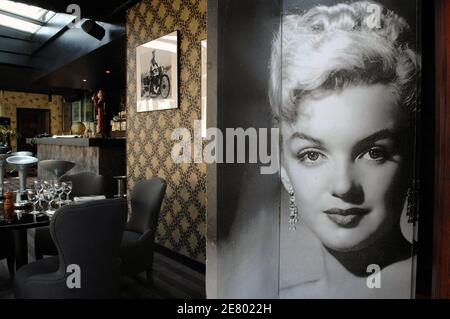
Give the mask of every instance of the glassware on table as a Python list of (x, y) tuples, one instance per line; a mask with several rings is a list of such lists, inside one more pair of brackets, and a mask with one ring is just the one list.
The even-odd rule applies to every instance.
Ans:
[(40, 201), (40, 196), (38, 192), (34, 189), (28, 189), (27, 192), (27, 196), (28, 200), (32, 203), (33, 207), (33, 211), (29, 213), (33, 216), (34, 223), (36, 220), (36, 218), (39, 213), (40, 215), (40, 210), (39, 212), (36, 208), (37, 203), (41, 202)]
[(72, 181), (67, 181), (63, 183), (63, 191), (66, 195), (66, 203), (70, 203), (71, 202), (70, 198), (70, 194), (72, 191), (73, 186)]
[(35, 181), (34, 182), (34, 188), (38, 196), (38, 202), (41, 207), (42, 207), (42, 200), (44, 188), (44, 182), (41, 180), (37, 180)]
[(27, 192), (27, 196), (28, 200), (32, 203), (33, 207), (33, 211), (29, 213), (35, 215), (40, 213), (36, 208), (36, 206), (39, 201), (39, 195), (37, 191), (33, 189), (28, 189)]
[(56, 203), (60, 208), (62, 204), (62, 200), (61, 196), (63, 192), (63, 188), (62, 183), (58, 181), (54, 181), (53, 184), (53, 186), (55, 194), (55, 199), (57, 196), (58, 200), (57, 199)]
[(53, 204), (55, 197), (56, 193), (54, 188), (53, 186), (53, 182), (44, 181), (44, 186), (43, 195), (44, 201), (46, 201), (48, 205), (46, 213), (49, 215), (54, 215), (52, 214), (56, 211), (53, 208)]

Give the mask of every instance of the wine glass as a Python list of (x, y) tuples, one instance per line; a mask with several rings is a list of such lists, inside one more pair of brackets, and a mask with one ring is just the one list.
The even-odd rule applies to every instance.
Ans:
[(43, 194), (44, 200), (48, 203), (48, 207), (46, 212), (48, 215), (52, 215), (55, 211), (52, 206), (55, 198), (56, 193), (52, 183), (47, 181), (44, 181), (44, 189)]
[(55, 199), (57, 196), (58, 200), (56, 203), (61, 207), (62, 200), (61, 196), (63, 192), (63, 188), (62, 183), (58, 181), (54, 181), (53, 184), (53, 186), (55, 194)]
[(34, 182), (34, 188), (38, 196), (38, 201), (40, 206), (42, 206), (41, 199), (42, 201), (42, 194), (44, 190), (44, 182), (41, 180), (37, 180), (35, 181)]
[(66, 195), (66, 202), (69, 203), (71, 202), (70, 198), (70, 194), (72, 191), (73, 186), (72, 181), (67, 181), (62, 184), (66, 184), (63, 187), (63, 191)]
[(32, 203), (33, 207), (33, 211), (29, 213), (32, 214), (34, 219), (36, 219), (36, 215), (40, 213), (36, 208), (37, 203), (40, 201), (40, 197), (38, 192), (36, 190), (32, 189), (28, 189), (27, 192), (27, 196), (28, 200)]

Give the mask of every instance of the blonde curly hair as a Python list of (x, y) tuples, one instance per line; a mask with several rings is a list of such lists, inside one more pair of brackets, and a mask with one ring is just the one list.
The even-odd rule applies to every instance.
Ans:
[[(348, 4), (340, 4), (333, 6), (317, 6), (300, 15), (287, 15), (283, 17), (282, 24), (273, 41), (270, 68), (269, 99), (275, 119), (290, 122), (297, 120), (299, 105), (302, 99), (313, 94), (359, 85), (382, 84), (393, 85), (398, 97), (399, 104), (410, 116), (417, 109), (418, 81), (420, 70), (420, 57), (411, 44), (415, 42), (411, 36), (410, 27), (402, 17), (373, 2), (361, 1)], [(379, 25), (373, 26), (374, 5), (380, 14)]]

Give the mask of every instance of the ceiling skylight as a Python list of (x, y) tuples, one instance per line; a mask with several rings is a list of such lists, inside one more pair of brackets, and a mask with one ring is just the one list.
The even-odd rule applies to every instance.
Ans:
[(37, 7), (15, 2), (7, 0), (0, 0), (0, 25), (10, 28), (22, 31), (29, 33), (35, 33), (41, 27), (47, 23), (55, 14), (54, 12), (44, 9)]
[(0, 13), (0, 25), (10, 28), (22, 31), (29, 33), (33, 33), (37, 32), (38, 29), (41, 28), (41, 25), (36, 24), (28, 22), (27, 21), (16, 18), (11, 17)]

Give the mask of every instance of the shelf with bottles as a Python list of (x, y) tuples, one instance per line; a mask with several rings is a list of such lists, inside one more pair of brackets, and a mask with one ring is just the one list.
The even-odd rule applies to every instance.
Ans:
[(114, 116), (113, 119), (110, 124), (111, 124), (112, 129), (110, 134), (114, 137), (125, 137), (126, 133), (126, 123), (127, 125), (126, 116), (126, 111), (123, 111), (118, 113), (118, 115)]

